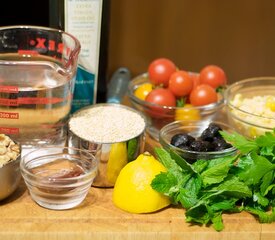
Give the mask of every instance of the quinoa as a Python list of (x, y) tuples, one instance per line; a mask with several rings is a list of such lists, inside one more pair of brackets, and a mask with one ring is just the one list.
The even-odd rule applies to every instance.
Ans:
[(126, 141), (139, 135), (144, 131), (145, 127), (145, 122), (144, 118), (137, 113), (125, 107), (108, 105), (103, 104), (96, 107), (87, 108), (80, 111), (73, 115), (69, 122), (69, 129), (76, 135), (81, 138), (91, 142), (102, 143), (108, 143), (121, 142)]

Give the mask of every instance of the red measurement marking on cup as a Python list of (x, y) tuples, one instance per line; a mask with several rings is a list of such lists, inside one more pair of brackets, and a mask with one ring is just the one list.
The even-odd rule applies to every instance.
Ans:
[(18, 54), (23, 55), (38, 55), (39, 54), (38, 51), (32, 50), (18, 50)]
[(7, 135), (12, 134), (18, 134), (19, 132), (19, 128), (15, 128), (5, 127), (0, 127), (0, 133), (9, 134)]
[(13, 112), (0, 112), (0, 118), (11, 119), (19, 119), (19, 113)]
[(17, 99), (12, 99), (0, 98), (0, 106), (18, 106), (18, 103)]
[(1, 87), (0, 85), (0, 92), (3, 93), (18, 93), (19, 91), (19, 90), (18, 86), (6, 86), (2, 85)]
[(38, 97), (40, 98), (36, 97), (26, 97), (22, 98), (18, 98), (17, 101), (18, 99), (18, 104), (54, 104), (59, 103), (64, 101), (64, 99), (62, 98), (44, 98)]
[(42, 104), (40, 105), (47, 104), (54, 104), (62, 102), (63, 102), (67, 99), (61, 98), (47, 98), (29, 97), (24, 97), (20, 98), (20, 97), (16, 99), (12, 99), (0, 98), (0, 106), (14, 106), (23, 105), (38, 104)]

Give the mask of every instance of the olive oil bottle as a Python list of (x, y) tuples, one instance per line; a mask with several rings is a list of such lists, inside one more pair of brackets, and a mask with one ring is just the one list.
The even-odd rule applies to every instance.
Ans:
[(49, 0), (49, 25), (52, 27), (62, 29), (76, 37), (81, 42), (81, 51), (79, 57), (79, 61), (77, 74), (75, 84), (72, 112), (73, 112), (85, 106), (100, 102), (106, 102), (107, 82), (108, 48), (109, 23), (110, 9), (110, 0), (57, 0)]

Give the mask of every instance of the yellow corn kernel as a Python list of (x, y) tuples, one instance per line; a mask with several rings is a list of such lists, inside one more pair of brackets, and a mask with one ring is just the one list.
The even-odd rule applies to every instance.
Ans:
[(250, 136), (253, 138), (255, 138), (257, 135), (257, 131), (255, 127), (250, 127), (249, 132)]
[(271, 111), (275, 112), (275, 98), (271, 96), (269, 98), (268, 96), (266, 103), (266, 107), (270, 109)]

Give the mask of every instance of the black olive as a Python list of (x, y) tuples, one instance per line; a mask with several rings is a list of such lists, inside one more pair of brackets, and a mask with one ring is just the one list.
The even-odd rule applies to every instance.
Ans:
[(232, 145), (228, 143), (221, 137), (215, 137), (213, 143), (212, 142), (215, 151), (219, 151), (232, 147)]
[(174, 146), (177, 147), (181, 146), (179, 145), (185, 146), (189, 146), (191, 142), (195, 140), (193, 137), (185, 133), (179, 133), (181, 134), (177, 134), (173, 136), (170, 143)]
[(180, 148), (180, 149), (189, 151), (192, 150), (190, 146), (183, 145), (179, 145), (178, 148)]
[(203, 152), (211, 151), (213, 149), (210, 142), (200, 140), (196, 140), (194, 141), (190, 144), (190, 148), (194, 151)]
[(200, 137), (202, 140), (212, 142), (215, 136), (216, 137), (221, 136), (219, 132), (220, 131), (222, 130), (220, 126), (214, 123), (210, 123), (208, 127), (203, 131)]

